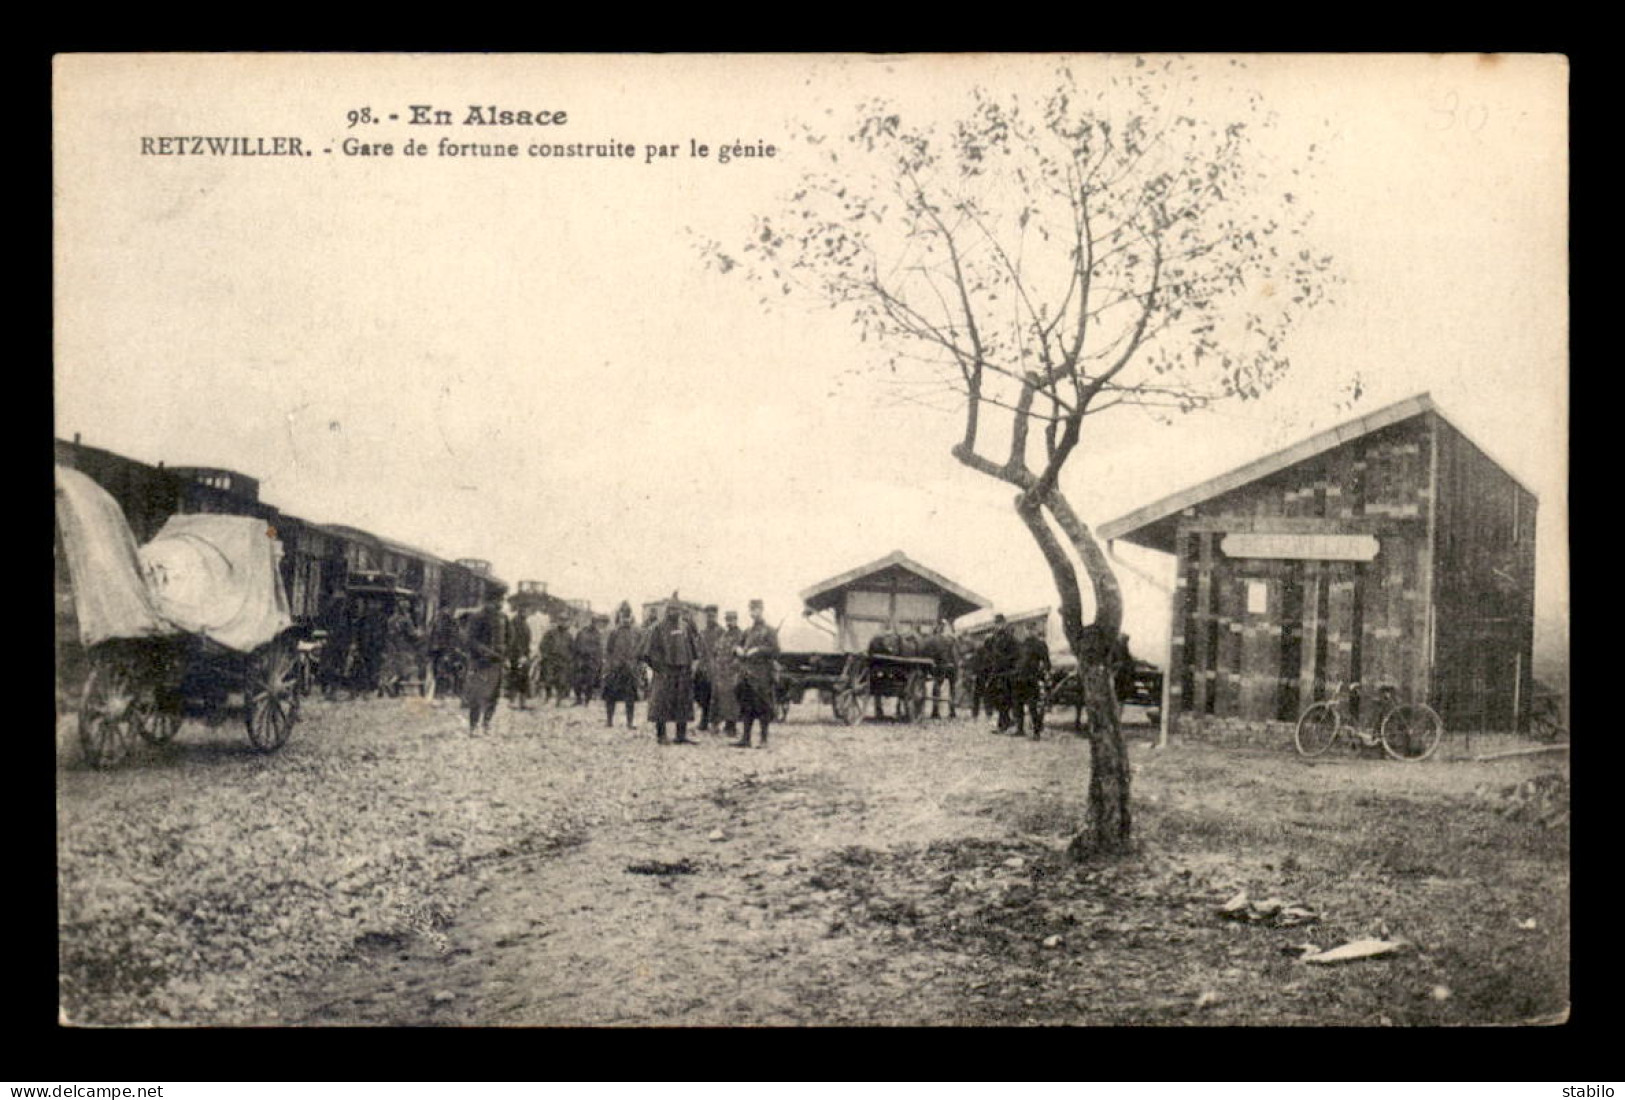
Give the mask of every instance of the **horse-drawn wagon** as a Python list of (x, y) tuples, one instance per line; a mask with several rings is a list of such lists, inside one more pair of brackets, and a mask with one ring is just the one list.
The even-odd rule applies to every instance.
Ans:
[(852, 726), (863, 720), (872, 700), (875, 718), (882, 717), (881, 699), (897, 699), (895, 715), (901, 721), (915, 721), (922, 717), (931, 695), (930, 689), (936, 664), (929, 658), (893, 655), (879, 652), (855, 654), (807, 652), (780, 653), (776, 687), (781, 719), (785, 718), (792, 703), (801, 701), (808, 689), (817, 689), (821, 701), (831, 704), (836, 719)]
[(299, 716), (298, 640), (279, 567), (281, 543), (262, 518), (213, 514), (172, 515), (150, 541), (139, 547), (117, 502), (88, 476), (60, 465), (55, 472), (58, 530), (71, 577), (74, 616), (87, 667), (79, 704), (78, 731), (85, 760), (95, 767), (123, 760), (139, 739), (158, 745), (173, 739), (187, 715), (196, 713), (216, 725), (230, 709), (241, 713), (251, 746), (267, 753), (285, 744)]

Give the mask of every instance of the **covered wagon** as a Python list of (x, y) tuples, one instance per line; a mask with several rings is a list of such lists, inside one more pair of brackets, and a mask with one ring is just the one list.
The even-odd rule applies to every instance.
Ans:
[(296, 634), (280, 569), (282, 547), (274, 528), (258, 517), (211, 514), (171, 515), (153, 538), (139, 547), (117, 502), (87, 475), (59, 465), (55, 472), (57, 525), (71, 580), (73, 615), (89, 668), (79, 700), (78, 731), (86, 762), (99, 767), (124, 759), (139, 738), (158, 745), (173, 739), (187, 714), (199, 714), (216, 725), (228, 711), (239, 711), (254, 749), (276, 750), (286, 742), (299, 716)]

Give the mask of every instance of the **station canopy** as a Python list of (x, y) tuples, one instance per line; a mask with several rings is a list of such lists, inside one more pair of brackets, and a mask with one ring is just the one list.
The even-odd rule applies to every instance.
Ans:
[(800, 596), (809, 612), (840, 611), (846, 591), (883, 589), (904, 592), (930, 592), (940, 595), (942, 617), (952, 620), (991, 605), (989, 601), (915, 561), (899, 550), (891, 554), (826, 580), (803, 591)]

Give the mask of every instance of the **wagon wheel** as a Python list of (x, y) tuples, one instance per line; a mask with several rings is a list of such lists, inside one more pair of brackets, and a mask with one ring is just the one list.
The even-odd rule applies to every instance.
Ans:
[(274, 642), (256, 651), (250, 658), (245, 680), (245, 720), (249, 739), (254, 748), (262, 752), (274, 751), (284, 745), (298, 719), (300, 699), (296, 690), (292, 653), (286, 645)]
[(181, 701), (178, 692), (168, 688), (158, 688), (149, 695), (144, 695), (136, 701), (136, 731), (148, 744), (163, 745), (172, 740), (178, 731), (182, 721)]
[(899, 697), (897, 714), (900, 721), (911, 722), (918, 722), (923, 716), (927, 699), (926, 675), (921, 671), (915, 669), (908, 674)]
[(870, 691), (870, 679), (867, 667), (860, 666), (856, 667), (849, 663), (842, 681), (838, 684), (834, 697), (834, 710), (837, 718), (851, 727), (863, 722)]
[(135, 687), (130, 670), (123, 662), (103, 658), (94, 660), (83, 690), (79, 715), (80, 742), (86, 763), (93, 767), (105, 767), (123, 760), (132, 748), (140, 720)]

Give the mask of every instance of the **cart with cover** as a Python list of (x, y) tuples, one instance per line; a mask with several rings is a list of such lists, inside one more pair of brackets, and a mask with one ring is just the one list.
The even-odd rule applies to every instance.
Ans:
[(117, 502), (88, 476), (60, 465), (55, 472), (57, 520), (72, 586), (74, 611), (88, 669), (80, 696), (78, 731), (84, 757), (91, 766), (104, 767), (127, 757), (138, 738), (157, 745), (173, 739), (187, 716), (198, 715), (217, 725), (233, 710), (242, 716), (250, 744), (262, 753), (276, 750), (286, 742), (298, 720), (297, 638), (279, 568), (282, 545), (263, 519), (215, 514), (172, 515), (150, 541), (139, 547)]

